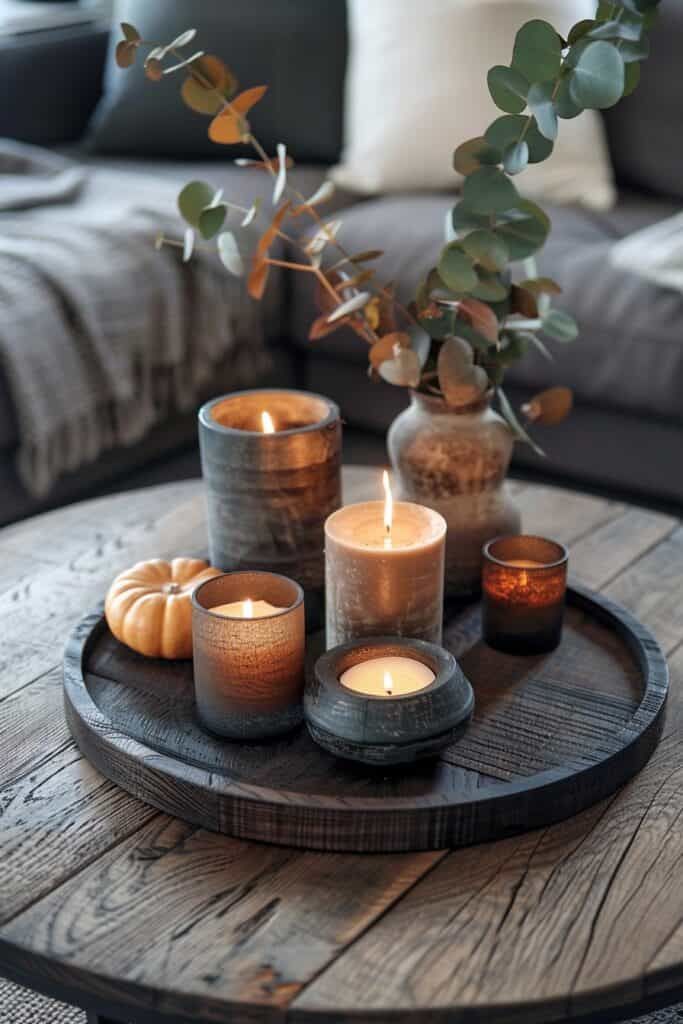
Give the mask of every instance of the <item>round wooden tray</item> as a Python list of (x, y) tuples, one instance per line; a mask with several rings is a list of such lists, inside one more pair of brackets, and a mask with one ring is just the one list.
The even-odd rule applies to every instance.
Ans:
[(195, 717), (191, 662), (158, 662), (137, 655), (113, 639), (99, 609), (79, 623), (66, 647), (64, 666), (65, 708), (70, 728), (82, 752), (103, 774), (142, 800), (189, 822), (238, 837), (322, 850), (377, 852), (436, 849), (481, 842), (549, 824), (576, 813), (617, 789), (644, 765), (657, 743), (668, 689), (667, 664), (653, 636), (627, 612), (600, 596), (575, 587), (570, 589), (562, 646), (548, 656), (518, 657), (495, 652), (481, 642), (478, 604), (447, 608), (443, 644), (455, 654), (474, 687), (476, 704), (473, 718), (464, 736), (433, 761), (391, 770), (370, 769), (335, 759), (313, 743), (304, 727), (279, 740), (259, 743), (228, 742), (207, 734)]

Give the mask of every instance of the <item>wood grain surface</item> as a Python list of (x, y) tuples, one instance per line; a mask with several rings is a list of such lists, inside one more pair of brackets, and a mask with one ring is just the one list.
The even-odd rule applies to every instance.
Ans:
[[(141, 557), (200, 553), (206, 549), (200, 484), (191, 482), (124, 494), (59, 510), (0, 532), (0, 735), (0, 852), (11, 879), (0, 888), (0, 972), (118, 1020), (166, 1022), (345, 1021), (548, 1021), (631, 1004), (649, 993), (663, 993), (683, 984), (683, 889), (680, 885), (683, 807), (683, 532), (670, 517), (549, 488), (514, 485), (526, 528), (570, 543), (572, 574), (624, 605), (649, 627), (669, 654), (672, 684), (663, 739), (645, 769), (618, 793), (568, 821), (516, 837), (452, 852), (369, 855), (309, 853), (218, 836), (154, 812), (99, 776), (76, 752), (59, 707), (61, 648), (74, 623), (96, 604), (113, 575)], [(376, 496), (380, 473), (372, 469), (346, 478), (356, 498)]]

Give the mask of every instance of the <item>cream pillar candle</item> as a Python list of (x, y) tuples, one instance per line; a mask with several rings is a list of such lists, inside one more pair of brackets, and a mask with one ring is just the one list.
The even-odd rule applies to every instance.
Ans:
[(439, 513), (417, 504), (392, 501), (389, 489), (384, 500), (345, 506), (328, 517), (325, 526), (326, 558), (326, 636), (328, 648), (358, 637), (395, 635), (415, 638), (439, 644), (442, 634), (445, 537), (447, 524)]

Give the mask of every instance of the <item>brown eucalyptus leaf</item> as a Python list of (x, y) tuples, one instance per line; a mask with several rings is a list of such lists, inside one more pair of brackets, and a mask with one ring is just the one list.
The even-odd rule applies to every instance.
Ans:
[(538, 317), (538, 307), (535, 295), (530, 291), (518, 285), (512, 285), (510, 292), (510, 307), (512, 313), (518, 313), (525, 317), (532, 319)]
[(163, 65), (159, 59), (152, 57), (148, 57), (144, 64), (144, 70), (147, 78), (153, 81), (159, 81), (163, 76)]
[(382, 362), (378, 368), (379, 375), (387, 382), (397, 386), (410, 387), (414, 388), (418, 386), (421, 378), (421, 366), (417, 355), (411, 348), (401, 348), (393, 357)]
[(384, 250), (374, 249), (372, 250), (367, 250), (350, 256), (349, 260), (354, 263), (360, 263), (369, 262), (378, 259), (384, 255)]
[(560, 386), (551, 388), (543, 391), (531, 398), (521, 409), (526, 418), (531, 422), (546, 425), (556, 425), (563, 421), (571, 411), (573, 404), (573, 393), (569, 388)]
[(463, 317), (482, 336), (493, 343), (497, 343), (499, 335), (499, 325), (497, 317), (489, 305), (474, 298), (469, 297), (460, 301), (458, 306), (457, 315)]
[(192, 63), (188, 69), (188, 75), (181, 88), (181, 96), (186, 105), (198, 113), (214, 115), (221, 109), (225, 101), (232, 96), (237, 87), (237, 81), (234, 75), (219, 57), (209, 54), (205, 54)]
[(401, 350), (410, 347), (411, 340), (409, 335), (404, 332), (393, 332), (380, 338), (371, 348), (369, 352), (369, 359), (372, 366), (375, 370), (379, 369), (380, 365), (386, 361), (398, 356)]
[(344, 278), (340, 286), (342, 290), (350, 288), (357, 288), (371, 280), (375, 275), (375, 270), (368, 268), (349, 278)]
[(142, 40), (139, 32), (131, 23), (123, 22), (119, 24), (124, 37), (124, 41), (135, 43), (138, 43)]
[(222, 144), (230, 144), (242, 141), (248, 133), (248, 126), (245, 120), (246, 115), (253, 106), (260, 101), (267, 91), (267, 86), (256, 86), (241, 93), (232, 100), (230, 108), (222, 111), (213, 119), (209, 126), (209, 137), (212, 141)]
[(542, 277), (521, 281), (518, 286), (522, 288), (536, 296), (543, 294), (550, 295), (557, 295), (561, 294), (562, 290), (558, 283), (547, 277)]
[(380, 327), (381, 315), (381, 302), (379, 296), (374, 296), (367, 304), (364, 311), (365, 318), (368, 324), (373, 331), (377, 331)]
[(271, 244), (277, 236), (282, 223), (289, 210), (290, 205), (289, 201), (285, 201), (277, 211), (272, 219), (270, 224), (258, 242), (256, 253), (256, 258), (260, 261), (266, 257)]
[(124, 40), (118, 43), (115, 50), (115, 59), (116, 63), (119, 67), (124, 69), (129, 67), (134, 63), (136, 55), (137, 47), (137, 43)]
[(474, 364), (474, 353), (470, 344), (462, 338), (454, 337), (447, 340), (442, 344), (437, 361), (437, 370), (440, 388), (448, 404), (455, 408), (469, 405), (477, 401), (488, 388), (489, 380), (486, 371), (481, 367)]

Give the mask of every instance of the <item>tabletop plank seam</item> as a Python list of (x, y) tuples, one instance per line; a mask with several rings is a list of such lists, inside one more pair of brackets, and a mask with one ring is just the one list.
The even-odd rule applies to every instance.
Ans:
[[(603, 591), (617, 581), (623, 573), (630, 571), (644, 558), (651, 554), (660, 545), (668, 542), (675, 533), (679, 530), (681, 526), (680, 522), (675, 522), (670, 528), (667, 533), (653, 540), (651, 544), (639, 551), (637, 556), (629, 563), (618, 570), (611, 576), (600, 582), (598, 590)], [(588, 536), (593, 531), (589, 531)]]
[(46, 670), (41, 670), (38, 675), (28, 681), (24, 682), (15, 689), (0, 694), (0, 706), (8, 699), (19, 694), (28, 687), (38, 683), (46, 676), (55, 671), (61, 667), (61, 661), (57, 661)]

